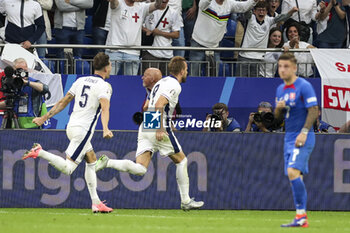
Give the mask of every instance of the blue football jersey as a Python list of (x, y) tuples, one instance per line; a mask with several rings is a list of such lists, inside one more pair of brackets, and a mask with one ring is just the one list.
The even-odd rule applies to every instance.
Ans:
[[(311, 84), (303, 78), (298, 77), (294, 83), (290, 85), (281, 84), (277, 89), (276, 96), (276, 106), (278, 101), (284, 100), (286, 102), (285, 123), (286, 136), (291, 140), (295, 139), (300, 132), (303, 127), (305, 123), (308, 112), (308, 108), (313, 106), (317, 106), (317, 100), (315, 92)], [(311, 126), (310, 132), (313, 133), (313, 130)]]

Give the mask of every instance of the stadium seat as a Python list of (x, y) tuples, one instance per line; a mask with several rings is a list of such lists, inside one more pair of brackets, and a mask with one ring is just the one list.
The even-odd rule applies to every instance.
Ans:
[(235, 71), (235, 64), (219, 62), (221, 63), (219, 65), (218, 76), (222, 76), (226, 77), (231, 76), (235, 76), (233, 75)]
[[(57, 53), (57, 48), (48, 48), (48, 56), (51, 57), (56, 57)], [(54, 37), (51, 38), (53, 39), (47, 42), (49, 44), (56, 44), (56, 41)]]
[[(231, 48), (235, 47), (235, 44), (234, 39), (231, 39), (225, 38), (221, 41), (220, 46), (221, 47), (227, 47)], [(225, 60), (232, 60), (234, 56), (234, 52), (232, 51), (222, 51), (220, 54), (221, 58)]]
[(55, 61), (44, 59), (46, 58), (43, 58), (41, 59), (44, 64), (50, 69), (52, 73), (56, 73), (56, 66)]
[(75, 68), (75, 73), (78, 74), (85, 74), (83, 75), (91, 74), (90, 67), (90, 63), (87, 61), (80, 60), (81, 58), (74, 57), (76, 58), (73, 58), (77, 60), (74, 60)]
[[(94, 50), (92, 49), (83, 49), (82, 55), (83, 57), (92, 58), (95, 54), (94, 55)], [(88, 37), (85, 36), (84, 39), (83, 43), (86, 44), (92, 44), (92, 39)]]
[(235, 21), (231, 19), (229, 19), (227, 23), (227, 31), (225, 35), (224, 36), (224, 37), (228, 37), (233, 38), (235, 37), (236, 27), (236, 23), (237, 25), (236, 21)]

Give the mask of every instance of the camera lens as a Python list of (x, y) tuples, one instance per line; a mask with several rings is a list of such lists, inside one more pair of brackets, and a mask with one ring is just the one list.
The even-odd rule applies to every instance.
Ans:
[(253, 118), (255, 122), (262, 122), (262, 115), (261, 114), (257, 112), (257, 113), (254, 114)]
[(138, 112), (134, 113), (134, 114), (132, 118), (135, 124), (140, 125), (143, 121), (143, 114), (141, 112)]
[(263, 122), (269, 124), (273, 123), (274, 119), (274, 117), (273, 113), (269, 112), (266, 112), (262, 114), (262, 118)]

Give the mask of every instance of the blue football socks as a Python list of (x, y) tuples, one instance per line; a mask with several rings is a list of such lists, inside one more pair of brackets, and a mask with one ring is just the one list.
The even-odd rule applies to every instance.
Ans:
[(304, 183), (300, 176), (299, 177), (295, 179), (290, 181), (291, 182), (293, 195), (295, 206), (297, 210), (304, 210), (306, 209), (307, 195), (306, 188)]

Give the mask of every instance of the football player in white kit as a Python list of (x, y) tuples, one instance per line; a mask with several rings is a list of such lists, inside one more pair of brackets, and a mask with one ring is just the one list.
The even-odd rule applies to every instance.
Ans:
[(110, 101), (112, 90), (111, 85), (104, 80), (110, 77), (111, 63), (108, 55), (101, 52), (94, 57), (93, 64), (95, 70), (94, 75), (82, 77), (76, 80), (64, 98), (62, 98), (45, 116), (34, 118), (32, 122), (40, 126), (47, 120), (60, 112), (75, 98), (74, 108), (69, 121), (66, 132), (70, 142), (66, 152), (66, 159), (43, 150), (40, 144), (35, 143), (32, 149), (28, 151), (23, 155), (22, 160), (26, 159), (30, 157), (34, 159), (38, 157), (45, 159), (58, 170), (68, 175), (72, 174), (81, 161), (86, 159), (85, 178), (92, 201), (92, 211), (95, 213), (99, 212), (104, 213), (108, 213), (114, 210), (108, 207), (99, 199), (96, 188), (97, 186), (96, 171), (95, 173), (96, 157), (90, 142), (93, 135), (96, 124), (100, 114), (103, 128), (103, 137), (109, 139), (113, 137), (113, 133), (108, 129)]
[(181, 199), (181, 208), (184, 210), (197, 209), (203, 206), (205, 202), (193, 200), (189, 196), (189, 179), (187, 171), (187, 159), (171, 128), (171, 118), (178, 100), (179, 95), (181, 91), (181, 83), (186, 82), (187, 72), (187, 65), (186, 60), (182, 57), (176, 56), (171, 59), (169, 65), (169, 71), (171, 75), (161, 79), (154, 85), (149, 96), (148, 107), (148, 111), (155, 111), (161, 115), (161, 125), (160, 129), (154, 130), (148, 130), (143, 128), (143, 124), (140, 125), (138, 136), (138, 142), (136, 156), (136, 163), (130, 160), (118, 160), (110, 159), (106, 156), (101, 156), (98, 161), (96, 167), (96, 172), (107, 167), (137, 175), (144, 175), (151, 160), (153, 153), (159, 151), (162, 156), (168, 156), (176, 165), (176, 177)]

